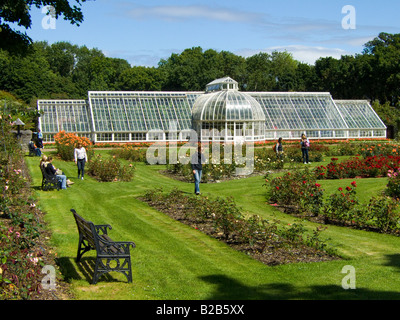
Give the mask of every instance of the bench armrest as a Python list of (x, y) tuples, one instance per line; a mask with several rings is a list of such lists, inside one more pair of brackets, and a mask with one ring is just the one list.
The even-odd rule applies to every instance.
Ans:
[(98, 235), (107, 234), (107, 229), (111, 229), (110, 230), (113, 228), (109, 225), (94, 225), (96, 231)]
[(107, 237), (108, 238), (105, 238), (101, 236), (98, 237), (99, 242), (101, 242), (100, 249), (100, 255), (104, 254), (117, 256), (120, 255), (128, 255), (130, 252), (129, 248), (131, 245), (133, 249), (136, 247), (135, 243), (130, 241), (113, 241)]

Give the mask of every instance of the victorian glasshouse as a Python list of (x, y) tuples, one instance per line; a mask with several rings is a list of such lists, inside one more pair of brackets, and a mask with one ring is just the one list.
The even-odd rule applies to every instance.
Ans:
[(239, 91), (237, 82), (229, 77), (212, 81), (207, 85), (204, 92), (122, 91), (89, 91), (87, 100), (38, 100), (37, 105), (40, 114), (39, 125), (46, 142), (54, 142), (54, 135), (60, 131), (71, 132), (90, 138), (94, 142), (137, 142), (162, 140), (167, 141), (187, 141), (194, 132), (200, 141), (257, 141), (272, 140), (281, 137), (285, 139), (298, 139), (304, 132), (310, 139), (386, 138), (386, 126), (375, 112), (367, 100), (334, 100), (330, 93), (316, 92), (247, 92)]

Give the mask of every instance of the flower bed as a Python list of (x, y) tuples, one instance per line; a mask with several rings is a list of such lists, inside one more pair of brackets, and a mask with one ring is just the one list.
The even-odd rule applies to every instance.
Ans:
[(13, 300), (40, 299), (51, 300), (60, 298), (60, 294), (66, 296), (70, 294), (65, 290), (66, 284), (58, 279), (54, 290), (43, 290), (42, 281), (44, 277), (41, 269), (46, 265), (56, 266), (54, 253), (48, 248), (47, 241), (49, 235), (43, 226), (43, 213), (38, 209), (30, 188), (30, 178), (18, 143), (11, 138), (6, 140), (5, 152), (0, 152), (0, 188), (2, 195), (0, 199), (0, 300)]
[(331, 158), (331, 162), (326, 166), (318, 166), (315, 170), (315, 174), (318, 179), (339, 179), (361, 177), (365, 178), (370, 177), (386, 176), (387, 172), (390, 170), (397, 170), (400, 166), (400, 156), (396, 156), (390, 155), (386, 156), (382, 155), (376, 156), (368, 156), (365, 158), (355, 157), (338, 163), (338, 158)]
[(163, 193), (161, 189), (155, 189), (147, 192), (141, 199), (158, 210), (165, 213), (175, 219), (228, 244), (235, 249), (246, 253), (268, 265), (273, 265), (297, 262), (311, 262), (338, 259), (334, 255), (334, 251), (321, 240), (319, 236), (323, 229), (318, 226), (311, 235), (306, 235), (304, 225), (296, 224), (285, 226), (277, 222), (271, 222), (254, 215), (246, 218), (231, 198), (226, 199), (218, 198), (213, 200), (202, 196), (185, 196), (182, 191), (174, 190), (169, 193)]
[(356, 192), (357, 184), (354, 180), (349, 186), (338, 187), (336, 193), (330, 195), (326, 198), (323, 197), (324, 191), (319, 184), (315, 182), (315, 175), (299, 171), (294, 173), (287, 172), (283, 177), (274, 178), (271, 182), (267, 181), (268, 197), (272, 204), (287, 212), (301, 216), (320, 223), (333, 224), (354, 227), (374, 231), (400, 235), (400, 215), (399, 200), (394, 198), (392, 194), (400, 195), (398, 174), (392, 173), (388, 188), (385, 192), (387, 195), (372, 196), (367, 206), (359, 203)]

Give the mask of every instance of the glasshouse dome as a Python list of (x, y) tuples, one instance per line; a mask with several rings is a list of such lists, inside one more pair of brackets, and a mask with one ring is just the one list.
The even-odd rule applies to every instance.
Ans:
[(261, 106), (254, 98), (247, 94), (238, 91), (238, 83), (232, 79), (228, 77), (226, 78), (218, 79), (208, 84), (206, 90), (206, 94), (198, 97), (194, 104), (192, 111), (192, 125), (201, 140), (226, 141), (242, 141), (265, 140), (265, 115)]
[(244, 141), (271, 140), (281, 137), (285, 139), (297, 139), (305, 132), (310, 139), (386, 138), (386, 126), (375, 112), (367, 100), (334, 100), (329, 92), (240, 92), (236, 81), (228, 77), (208, 83), (205, 92), (181, 91), (168, 92), (164, 91), (89, 91), (87, 100), (37, 100), (39, 114), (39, 128), (43, 134), (45, 142), (53, 142), (55, 134), (62, 130), (90, 138), (93, 142), (127, 142), (165, 140), (187, 141), (194, 129), (202, 140), (226, 141), (246, 140)]

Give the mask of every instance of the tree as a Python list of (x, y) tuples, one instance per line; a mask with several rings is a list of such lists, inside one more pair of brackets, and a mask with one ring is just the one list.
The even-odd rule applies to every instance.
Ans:
[(43, 6), (52, 6), (54, 9), (54, 14), (56, 19), (61, 16), (72, 24), (80, 25), (83, 20), (83, 15), (81, 9), (76, 5), (80, 5), (88, 0), (77, 0), (73, 1), (77, 4), (71, 6), (68, 0), (0, 0), (0, 49), (5, 49), (20, 52), (32, 43), (32, 39), (28, 36), (26, 32), (21, 32), (12, 28), (9, 24), (16, 24), (20, 27), (27, 29), (31, 27), (32, 23), (30, 11), (33, 6), (40, 8)]
[(374, 82), (371, 84), (375, 98), (379, 99), (381, 103), (388, 101), (393, 105), (398, 104), (400, 97), (400, 34), (396, 34), (380, 33), (379, 36), (370, 41), (365, 44), (364, 55), (369, 56), (372, 67), (372, 77)]
[(163, 84), (164, 80), (163, 73), (160, 69), (154, 68), (150, 68), (141, 66), (131, 67), (133, 68), (126, 69), (122, 72), (119, 78), (117, 85), (119, 90), (130, 91), (161, 91)]
[(274, 84), (275, 80), (273, 79), (271, 67), (271, 54), (261, 52), (246, 59), (246, 71), (247, 75), (246, 88), (247, 91), (272, 91)]
[(35, 97), (47, 97), (49, 92), (53, 92), (55, 89), (54, 85), (57, 83), (57, 76), (51, 71), (48, 63), (41, 51), (40, 47), (38, 48), (33, 45), (26, 53), (24, 57), (19, 57), (15, 55), (11, 55), (9, 52), (0, 50), (0, 90), (8, 91), (24, 101), (28, 103)]
[(296, 77), (296, 72), (299, 62), (294, 60), (292, 54), (285, 52), (279, 52), (275, 51), (270, 54), (261, 52), (246, 59), (247, 81), (246, 86), (248, 91), (292, 91), (297, 88)]
[(206, 84), (218, 78), (229, 76), (239, 81), (243, 78), (245, 67), (245, 59), (226, 51), (218, 52), (212, 49), (204, 51), (200, 46), (184, 50), (181, 54), (173, 54), (166, 60), (160, 60), (159, 67), (166, 75), (166, 81), (163, 90), (177, 90), (204, 91)]

